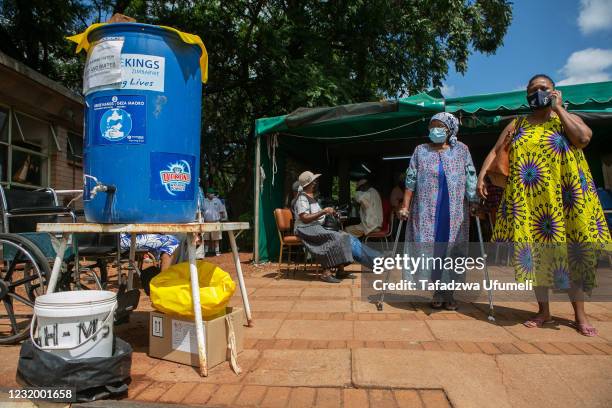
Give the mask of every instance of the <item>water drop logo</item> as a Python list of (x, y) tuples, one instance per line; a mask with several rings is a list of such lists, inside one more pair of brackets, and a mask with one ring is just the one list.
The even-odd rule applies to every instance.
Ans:
[(167, 165), (167, 170), (160, 171), (161, 182), (168, 194), (174, 196), (178, 193), (185, 192), (186, 188), (191, 182), (191, 170), (188, 162), (184, 160), (173, 163)]
[(113, 108), (107, 110), (102, 116), (100, 120), (100, 129), (102, 137), (110, 141), (118, 141), (123, 139), (129, 135), (132, 128), (132, 120), (130, 114), (124, 110), (119, 108)]

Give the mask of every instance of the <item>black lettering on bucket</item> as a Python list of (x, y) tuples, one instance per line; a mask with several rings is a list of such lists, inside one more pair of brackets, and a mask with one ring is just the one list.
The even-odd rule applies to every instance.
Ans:
[[(82, 333), (85, 339), (86, 339), (96, 332), (97, 329), (98, 319), (95, 319), (89, 322), (89, 326), (86, 328), (84, 322), (79, 323), (78, 328), (79, 326), (79, 343), (81, 343), (82, 339), (81, 335)], [(93, 339), (95, 342), (96, 338), (94, 335)]]
[(102, 336), (102, 338), (107, 338), (110, 334), (110, 329), (109, 325), (105, 325), (101, 330)]
[[(56, 323), (51, 326), (45, 326), (43, 330), (44, 334), (44, 338), (45, 346), (49, 346), (49, 340), (53, 340), (51, 346), (58, 346), (58, 324)], [(52, 331), (50, 333), (49, 331), (49, 327), (52, 327)]]

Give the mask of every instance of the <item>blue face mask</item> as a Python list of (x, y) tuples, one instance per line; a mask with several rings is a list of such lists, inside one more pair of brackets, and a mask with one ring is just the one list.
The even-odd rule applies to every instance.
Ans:
[(431, 128), (429, 132), (429, 137), (432, 142), (437, 144), (442, 143), (446, 140), (447, 136), (446, 131), (444, 128)]

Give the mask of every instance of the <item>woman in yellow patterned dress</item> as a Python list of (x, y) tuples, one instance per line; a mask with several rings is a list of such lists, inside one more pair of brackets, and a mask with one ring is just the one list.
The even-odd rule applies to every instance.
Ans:
[[(517, 281), (532, 281), (539, 307), (538, 313), (523, 324), (530, 328), (539, 327), (551, 321), (548, 294), (550, 288), (567, 291), (574, 309), (577, 331), (586, 336), (597, 336), (597, 331), (589, 322), (584, 310), (584, 295), (594, 289), (597, 257), (594, 245), (610, 243), (610, 235), (589, 169), (582, 150), (590, 141), (593, 132), (578, 116), (567, 112), (562, 105), (562, 95), (548, 76), (540, 74), (530, 80), (527, 87), (527, 98), (532, 112), (527, 116), (517, 118), (504, 129), (497, 142), (496, 147), (510, 137), (509, 164), (509, 177), (497, 214), (493, 237), (493, 241), (514, 243), (514, 263)], [(478, 193), (486, 198), (485, 175), (496, 156), (494, 147), (483, 164), (478, 181)]]

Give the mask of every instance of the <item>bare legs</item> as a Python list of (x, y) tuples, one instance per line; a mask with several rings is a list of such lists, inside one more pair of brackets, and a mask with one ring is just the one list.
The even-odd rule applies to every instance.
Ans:
[(160, 268), (162, 271), (170, 267), (173, 263), (176, 257), (176, 250), (173, 255), (170, 255), (166, 253), (162, 253), (160, 257)]
[(584, 292), (578, 288), (572, 287), (568, 293), (571, 302), (574, 310), (575, 320), (578, 325), (590, 325), (588, 318), (585, 311), (584, 298)]
[[(538, 313), (524, 324), (528, 327), (540, 327), (545, 322), (550, 321), (552, 317), (550, 312), (549, 291), (548, 287), (536, 287), (534, 290), (538, 304)], [(591, 326), (585, 311), (584, 300), (584, 292), (579, 288), (573, 286), (568, 292), (568, 296), (571, 302), (574, 311), (575, 321), (578, 326)]]

